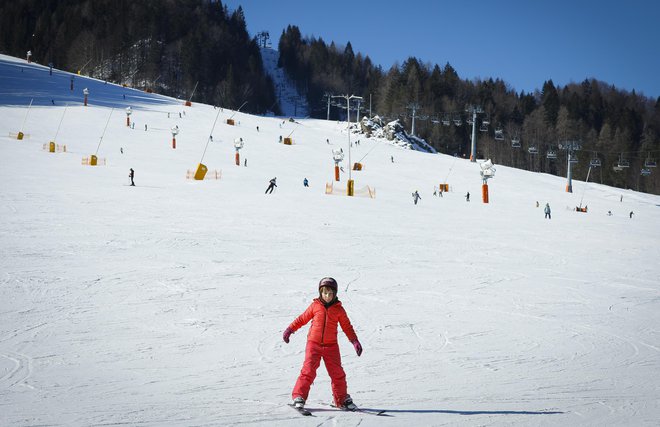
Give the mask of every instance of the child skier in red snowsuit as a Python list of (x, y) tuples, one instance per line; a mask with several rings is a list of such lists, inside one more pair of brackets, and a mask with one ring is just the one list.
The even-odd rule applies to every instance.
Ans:
[(292, 393), (293, 406), (303, 408), (311, 386), (316, 376), (316, 372), (322, 358), (330, 377), (334, 401), (334, 405), (341, 408), (352, 410), (356, 408), (347, 390), (346, 376), (341, 364), (340, 350), (337, 341), (337, 325), (339, 324), (349, 340), (353, 345), (358, 356), (362, 355), (362, 347), (341, 302), (337, 298), (338, 283), (333, 278), (327, 277), (319, 282), (319, 298), (314, 299), (308, 308), (287, 327), (283, 334), (283, 340), (288, 343), (291, 334), (312, 320), (312, 324), (308, 333), (304, 363)]

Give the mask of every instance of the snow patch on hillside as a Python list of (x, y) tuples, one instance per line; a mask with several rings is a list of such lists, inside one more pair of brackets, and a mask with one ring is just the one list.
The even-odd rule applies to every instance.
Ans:
[(270, 48), (261, 48), (261, 53), (265, 72), (273, 79), (275, 90), (275, 95), (281, 108), (283, 116), (292, 117), (308, 117), (310, 109), (305, 96), (298, 91), (294, 83), (286, 74), (284, 69), (278, 66), (279, 51)]
[(378, 139), (383, 139), (393, 145), (407, 149), (432, 153), (438, 152), (423, 139), (415, 136), (407, 134), (403, 126), (398, 119), (385, 124), (380, 117), (376, 115), (372, 118), (364, 117), (360, 123), (360, 132), (364, 134), (368, 137), (372, 137)]

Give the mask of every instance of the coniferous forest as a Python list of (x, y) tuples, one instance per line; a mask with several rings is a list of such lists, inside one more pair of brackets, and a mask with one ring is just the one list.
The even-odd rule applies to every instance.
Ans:
[(255, 40), (249, 37), (241, 7), (231, 12), (219, 1), (181, 0), (20, 0), (0, 3), (0, 52), (24, 58), (27, 50), (31, 50), (34, 60), (43, 64), (53, 63), (54, 67), (134, 87), (186, 99), (237, 109), (244, 101), (250, 111), (257, 114), (275, 110), (276, 106), (272, 81), (263, 70), (259, 48)]
[[(412, 56), (387, 70), (371, 62), (369, 56), (353, 52), (352, 45), (338, 46), (318, 38), (304, 37), (296, 25), (289, 25), (281, 34), (279, 42), (280, 63), (310, 104), (312, 117), (327, 118), (327, 95), (353, 94), (364, 97), (360, 116), (372, 114), (388, 120), (399, 119), (410, 133), (414, 106), (415, 112), (415, 134), (443, 153), (469, 157), (472, 125), (468, 108), (481, 107), (477, 116), (478, 158), (492, 158), (494, 163), (564, 176), (567, 172), (567, 146), (581, 148), (573, 153), (573, 172), (575, 178), (609, 185), (660, 194), (660, 170), (652, 166), (660, 155), (660, 98), (654, 99), (620, 89), (594, 78), (561, 86), (555, 85), (549, 76), (534, 93), (518, 92), (496, 76), (486, 80), (462, 79), (448, 61), (443, 65), (426, 63)], [(242, 111), (258, 114), (279, 113), (272, 80), (265, 74), (257, 40), (249, 37), (242, 8), (230, 12), (219, 0), (60, 0), (19, 0), (0, 4), (0, 52), (24, 58), (26, 50), (31, 50), (35, 61), (45, 64), (52, 62), (55, 67), (184, 99), (235, 108), (247, 101)], [(331, 119), (345, 119), (345, 109), (331, 108)]]

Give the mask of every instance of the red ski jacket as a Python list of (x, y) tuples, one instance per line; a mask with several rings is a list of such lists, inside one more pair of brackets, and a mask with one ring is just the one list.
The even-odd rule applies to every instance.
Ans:
[(299, 329), (311, 320), (312, 324), (309, 331), (307, 339), (322, 345), (337, 344), (337, 325), (339, 324), (349, 340), (353, 341), (358, 338), (342, 305), (338, 300), (327, 307), (317, 298), (310, 305), (303, 313), (290, 324), (290, 328), (294, 331)]

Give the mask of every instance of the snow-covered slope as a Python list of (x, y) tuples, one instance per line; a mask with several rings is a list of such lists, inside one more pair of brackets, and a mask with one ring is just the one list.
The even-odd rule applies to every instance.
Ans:
[(304, 94), (299, 93), (294, 83), (286, 75), (284, 69), (277, 66), (279, 56), (279, 52), (273, 48), (261, 48), (261, 53), (265, 71), (272, 77), (275, 87), (275, 94), (282, 110), (282, 114), (287, 117), (307, 117), (310, 115), (307, 100)]
[[(398, 148), (379, 139), (365, 138), (351, 148), (353, 161), (360, 160), (365, 169), (351, 172), (357, 188), (367, 185), (377, 188), (376, 199), (326, 196), (323, 189), (333, 176), (332, 148), (349, 149), (345, 123), (257, 117), (197, 104), (184, 108), (182, 102), (76, 76), (74, 92), (69, 91), (70, 75), (0, 56), (0, 425), (328, 425), (656, 425), (660, 410), (657, 374), (660, 369), (660, 288), (659, 281), (660, 197), (574, 181), (574, 194), (564, 193), (565, 179), (500, 166), (490, 183), (490, 204), (481, 203), (479, 166), (466, 160)], [(286, 406), (304, 357), (306, 329), (293, 334), (288, 345), (281, 341), (282, 330), (315, 298), (318, 279), (331, 274), (339, 281), (339, 294), (365, 350), (359, 359), (343, 335), (339, 338), (350, 394), (362, 407), (386, 409), (390, 417), (338, 412), (327, 406), (331, 395), (328, 376), (321, 366), (308, 400), (316, 418), (303, 418)], [(193, 181), (184, 176), (202, 160), (209, 169), (222, 171), (222, 180)], [(48, 153), (41, 148), (57, 134), (56, 143), (67, 147), (67, 153)], [(97, 153), (106, 165), (82, 166), (81, 158)], [(241, 166), (235, 166), (234, 139), (242, 137)], [(442, 198), (432, 196), (433, 188), (446, 181), (451, 188)], [(132, 106), (135, 129), (126, 126), (125, 107)], [(264, 194), (269, 179), (276, 176), (278, 187), (272, 195)], [(171, 149), (171, 126), (179, 126), (176, 149)], [(549, 201), (553, 219), (543, 219), (542, 206)], [(81, 106), (84, 87), (90, 88), (89, 107)], [(128, 187), (128, 168), (134, 168), (136, 187)], [(414, 206), (410, 193), (418, 189), (423, 199)], [(586, 214), (571, 210), (581, 202), (590, 208)], [(22, 142), (8, 135), (22, 130), (27, 136)], [(292, 137), (294, 145), (279, 144), (279, 136)]]

